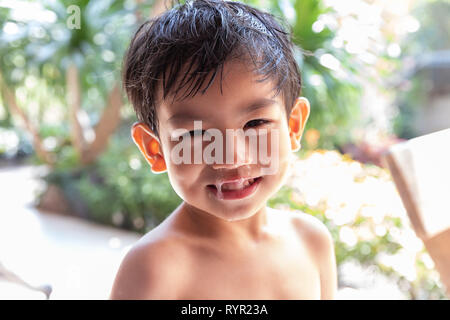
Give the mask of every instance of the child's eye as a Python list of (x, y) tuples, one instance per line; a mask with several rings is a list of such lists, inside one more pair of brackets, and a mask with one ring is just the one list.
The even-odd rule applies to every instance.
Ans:
[(263, 124), (267, 123), (271, 122), (270, 121), (263, 119), (254, 119), (256, 120), (252, 120), (247, 123), (246, 126), (255, 127), (256, 127)]

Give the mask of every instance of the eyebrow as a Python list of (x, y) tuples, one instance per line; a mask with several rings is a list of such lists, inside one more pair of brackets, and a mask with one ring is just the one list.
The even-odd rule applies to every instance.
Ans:
[[(272, 99), (262, 98), (263, 99), (258, 99), (254, 101), (244, 108), (243, 107), (242, 113), (249, 113), (259, 109), (266, 108), (267, 108), (277, 103), (277, 101)], [(188, 111), (182, 111), (178, 113), (177, 113), (169, 118), (167, 121), (170, 122), (177, 122), (193, 120), (197, 120), (203, 117)]]
[(174, 115), (168, 119), (168, 122), (178, 122), (192, 120), (197, 120), (201, 118), (202, 117), (197, 115), (186, 111), (184, 111)]
[(266, 108), (271, 106), (277, 103), (277, 101), (272, 99), (262, 98), (264, 99), (259, 99), (253, 102), (248, 106), (245, 109), (244, 107), (244, 112), (247, 113), (249, 113), (255, 110), (261, 109), (262, 108)]

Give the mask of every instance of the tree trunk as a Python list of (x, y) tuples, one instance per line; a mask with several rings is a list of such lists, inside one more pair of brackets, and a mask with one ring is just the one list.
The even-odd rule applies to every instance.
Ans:
[(53, 167), (54, 161), (54, 157), (50, 153), (46, 151), (43, 145), (41, 138), (37, 129), (30, 120), (21, 108), (18, 106), (15, 94), (15, 92), (8, 87), (0, 74), (0, 84), (3, 89), (3, 95), (6, 101), (6, 104), (9, 108), (11, 114), (15, 114), (17, 116), (22, 120), (25, 127), (28, 132), (32, 135), (33, 141), (33, 145), (37, 155), (43, 162)]
[(70, 130), (72, 144), (81, 159), (83, 158), (83, 154), (86, 147), (86, 142), (84, 138), (83, 131), (82, 127), (78, 118), (78, 114), (81, 108), (81, 92), (79, 82), (79, 73), (76, 65), (72, 64), (68, 67), (66, 74), (67, 95), (69, 111), (69, 119), (71, 126), (71, 132)]
[[(95, 129), (95, 140), (83, 150), (81, 160), (84, 165), (92, 164), (104, 150), (107, 146), (110, 137), (114, 132), (120, 122), (120, 110), (122, 106), (122, 98), (120, 86), (116, 83), (109, 94), (106, 105), (104, 109), (101, 117)], [(152, 8), (151, 15), (153, 17), (158, 15), (166, 10), (165, 4), (165, 0), (156, 0)], [(137, 9), (136, 15), (139, 22), (142, 18), (141, 13)], [(139, 0), (139, 4), (143, 0)]]
[(95, 129), (95, 140), (89, 145), (87, 150), (83, 153), (82, 162), (84, 165), (94, 162), (107, 146), (109, 138), (114, 132), (120, 122), (120, 112), (122, 104), (122, 100), (121, 91), (117, 83), (115, 84), (108, 97), (106, 106), (103, 111), (102, 115)]

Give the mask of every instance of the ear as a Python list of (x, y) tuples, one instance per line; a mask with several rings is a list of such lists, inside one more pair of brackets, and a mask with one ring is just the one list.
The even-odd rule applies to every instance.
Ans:
[(163, 154), (161, 149), (159, 140), (154, 133), (144, 122), (138, 122), (134, 123), (131, 129), (131, 135), (133, 140), (147, 161), (150, 165), (153, 173), (162, 173), (167, 170), (166, 165)]
[(303, 97), (299, 97), (296, 101), (294, 106), (291, 111), (289, 119), (289, 132), (291, 143), (291, 147), (294, 152), (298, 151), (301, 146), (300, 141), (308, 118), (310, 113), (310, 105), (308, 100)]

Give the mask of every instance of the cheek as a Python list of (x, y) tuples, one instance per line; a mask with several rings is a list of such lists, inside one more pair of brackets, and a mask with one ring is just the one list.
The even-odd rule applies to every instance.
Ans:
[(181, 198), (185, 199), (196, 187), (203, 168), (203, 165), (190, 164), (186, 164), (182, 163), (178, 164), (174, 163), (174, 162), (171, 156), (171, 151), (175, 144), (176, 143), (168, 141), (163, 148), (164, 154), (164, 158), (166, 163), (168, 175), (172, 186), (175, 191)]
[(291, 153), (291, 144), (288, 130), (283, 127), (275, 129), (277, 131), (272, 131), (267, 140), (267, 148), (272, 159), (272, 161), (279, 161), (280, 164), (286, 161), (289, 157)]
[(263, 182), (267, 189), (270, 194), (269, 197), (274, 195), (286, 182), (292, 171), (292, 159), (293, 155), (290, 146), (289, 135), (282, 135), (278, 141), (278, 154), (271, 159), (270, 167), (265, 167), (263, 173), (267, 173), (264, 178)]
[(284, 158), (288, 157), (292, 153), (290, 137), (288, 133), (286, 131), (280, 138), (280, 157)]
[(201, 174), (201, 170), (198, 165), (176, 165), (170, 164), (167, 170), (170, 182), (174, 190), (178, 195), (178, 196), (184, 200), (186, 200), (198, 194), (199, 188), (200, 183), (199, 182)]
[(282, 172), (284, 173), (288, 170), (294, 156), (295, 156), (292, 151), (290, 138), (289, 133), (289, 132), (286, 127), (284, 131), (283, 129), (281, 132), (279, 144), (279, 149), (280, 169), (285, 171)]

